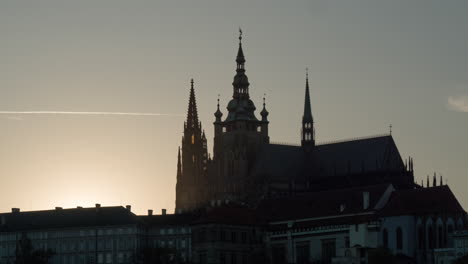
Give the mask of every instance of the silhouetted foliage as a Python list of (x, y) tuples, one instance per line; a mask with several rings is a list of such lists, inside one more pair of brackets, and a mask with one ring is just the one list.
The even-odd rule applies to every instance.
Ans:
[(133, 258), (132, 263), (135, 264), (172, 264), (185, 263), (187, 262), (182, 262), (177, 253), (176, 249), (164, 248), (143, 248), (137, 252)]
[(369, 251), (368, 260), (369, 260), (368, 264), (391, 264), (395, 263), (395, 257), (391, 252), (391, 251), (386, 248), (378, 248)]
[(51, 258), (55, 255), (54, 251), (50, 249), (44, 250), (40, 249), (36, 250), (33, 249), (31, 241), (24, 233), (21, 238), (18, 242), (16, 248), (16, 257), (15, 264), (46, 264), (50, 263)]
[(468, 254), (466, 255), (465, 255), (457, 259), (452, 263), (454, 264), (468, 264)]

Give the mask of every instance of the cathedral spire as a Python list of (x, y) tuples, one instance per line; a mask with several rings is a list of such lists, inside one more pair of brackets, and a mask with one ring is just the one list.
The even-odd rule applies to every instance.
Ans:
[(178, 153), (177, 168), (177, 179), (180, 179), (182, 175), (182, 168), (181, 159), (181, 155), (180, 146), (178, 149)]
[(236, 74), (234, 78), (233, 84), (234, 90), (233, 98), (249, 98), (249, 90), (248, 92), (249, 84), (248, 79), (246, 75), (245, 74), (245, 59), (242, 47), (242, 31), (243, 30), (239, 29), (239, 46), (237, 55), (236, 60), (237, 65), (236, 70)]
[(198, 116), (196, 103), (194, 87), (194, 81), (195, 80), (191, 79), (191, 84), (188, 109), (187, 115), (187, 119), (186, 123), (188, 128), (194, 128), (199, 126)]
[(301, 145), (304, 146), (314, 146), (315, 144), (315, 136), (314, 123), (311, 108), (310, 95), (309, 86), (308, 73), (308, 69), (306, 69), (306, 81), (305, 96), (304, 111), (302, 119), (302, 126)]

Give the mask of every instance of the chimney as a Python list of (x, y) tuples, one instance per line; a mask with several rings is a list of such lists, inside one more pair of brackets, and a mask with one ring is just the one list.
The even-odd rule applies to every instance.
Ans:
[(131, 205), (126, 205), (126, 209), (130, 212), (131, 212)]
[(12, 210), (12, 213), (20, 213), (20, 208), (12, 208), (11, 212)]
[(363, 192), (363, 209), (366, 210), (369, 208), (370, 202), (370, 196), (369, 192)]
[(166, 215), (166, 209), (162, 209), (162, 215)]
[(84, 207), (80, 206), (77, 206), (77, 209), (82, 209)]
[(148, 212), (148, 216), (152, 216), (153, 214), (153, 210), (149, 209)]
[(97, 203), (95, 205), (96, 208), (100, 208), (101, 206), (101, 204)]
[(55, 207), (55, 210), (58, 211), (64, 209), (61, 207)]

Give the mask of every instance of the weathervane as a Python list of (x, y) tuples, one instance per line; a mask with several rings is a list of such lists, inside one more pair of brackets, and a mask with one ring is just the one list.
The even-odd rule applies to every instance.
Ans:
[(242, 30), (239, 26), (239, 39), (241, 42), (242, 38)]

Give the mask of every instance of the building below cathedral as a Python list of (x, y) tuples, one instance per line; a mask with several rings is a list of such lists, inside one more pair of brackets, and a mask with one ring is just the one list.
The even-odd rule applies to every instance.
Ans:
[(198, 116), (193, 79), (190, 85), (188, 110), (181, 147), (178, 152), (176, 196), (176, 213), (154, 215), (150, 209), (148, 215), (138, 216), (131, 212), (131, 206), (80, 208), (25, 212), (15, 208), (11, 212), (0, 214), (0, 264), (23, 263), (30, 256), (51, 252), (50, 264), (121, 263), (171, 263), (232, 264), (269, 263), (274, 264), (339, 263), (396, 263), (445, 264), (468, 253), (467, 214), (448, 186), (434, 176), (430, 185), (428, 176), (426, 186), (415, 184), (412, 157), (403, 162), (392, 134), (316, 145), (314, 121), (310, 99), (311, 94), (307, 75), (305, 79), (304, 110), (302, 114), (300, 146), (275, 144), (270, 143), (268, 114), (265, 101), (257, 118), (256, 107), (249, 95), (249, 82), (246, 74), (244, 54), (240, 35), (233, 86), (233, 95), (224, 118), (218, 102), (214, 122), (213, 156), (209, 156), (207, 140)]

